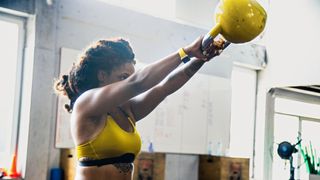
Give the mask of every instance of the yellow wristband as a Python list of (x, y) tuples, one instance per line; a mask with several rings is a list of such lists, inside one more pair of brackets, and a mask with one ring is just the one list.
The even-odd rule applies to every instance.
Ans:
[(183, 48), (180, 48), (178, 51), (180, 58), (184, 63), (188, 62), (190, 59), (188, 55), (186, 53)]

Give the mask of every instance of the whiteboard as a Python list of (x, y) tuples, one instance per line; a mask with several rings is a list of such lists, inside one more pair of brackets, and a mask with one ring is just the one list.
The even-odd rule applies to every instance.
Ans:
[[(69, 104), (69, 99), (65, 96), (59, 96), (58, 99), (57, 110), (56, 131), (55, 146), (58, 148), (70, 148), (74, 147), (74, 145), (71, 134), (70, 127), (70, 122), (71, 114), (67, 112), (64, 108), (64, 104)], [(72, 66), (73, 62), (75, 62), (78, 56), (81, 52), (82, 51), (71, 49), (65, 48), (61, 48), (60, 55), (60, 64), (59, 77), (64, 74), (67, 74)]]
[[(168, 152), (175, 153), (202, 154), (223, 155), (229, 146), (231, 98), (231, 84), (229, 79), (208, 75), (198, 73), (184, 86), (176, 92), (168, 97), (149, 115), (137, 123), (137, 128), (141, 136), (142, 142), (142, 151)], [(59, 97), (58, 106), (56, 136), (56, 147), (63, 148), (67, 148), (74, 147), (70, 133), (70, 115), (62, 108), (66, 101)], [(66, 48), (62, 48), (61, 53), (60, 72), (65, 73), (75, 60), (80, 51)], [(142, 63), (138, 63), (137, 69), (146, 65)]]
[[(142, 149), (144, 151), (169, 152), (176, 153), (207, 154), (222, 155), (229, 146), (230, 120), (231, 94), (230, 79), (222, 78), (198, 73), (184, 86), (176, 92), (168, 97), (149, 115), (136, 124), (141, 135), (143, 144)], [(153, 148), (150, 150), (151, 142)]]

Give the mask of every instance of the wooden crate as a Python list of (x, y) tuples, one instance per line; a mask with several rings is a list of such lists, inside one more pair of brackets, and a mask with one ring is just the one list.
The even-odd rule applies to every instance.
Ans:
[[(139, 180), (139, 175), (142, 176), (147, 176), (149, 175), (154, 180), (162, 180), (164, 179), (165, 163), (165, 154), (163, 153), (147, 153), (141, 152), (138, 156), (134, 162), (134, 170), (133, 179), (135, 180)], [(75, 152), (74, 149), (61, 149), (60, 163), (60, 167), (64, 170), (64, 179), (67, 180), (74, 180), (77, 160), (76, 162)]]
[(240, 158), (224, 157), (212, 156), (204, 155), (200, 155), (199, 162), (199, 180), (249, 180), (249, 159), (247, 158)]
[(64, 180), (74, 180), (75, 176), (76, 166), (77, 160), (76, 162), (75, 150), (73, 149), (61, 149), (60, 160), (60, 166), (64, 171)]
[(151, 179), (154, 180), (164, 180), (165, 172), (165, 154), (163, 153), (147, 153), (143, 152), (139, 154), (134, 163), (134, 171), (133, 180)]

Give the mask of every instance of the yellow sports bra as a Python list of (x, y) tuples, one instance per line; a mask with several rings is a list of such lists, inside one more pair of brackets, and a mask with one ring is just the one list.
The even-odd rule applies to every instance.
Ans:
[(87, 157), (91, 159), (98, 160), (117, 157), (122, 156), (125, 154), (130, 154), (134, 157), (136, 157), (140, 151), (141, 147), (141, 140), (140, 136), (137, 131), (135, 126), (129, 117), (128, 118), (135, 132), (128, 132), (122, 129), (109, 114), (108, 116), (105, 125), (103, 129), (94, 139), (87, 142), (76, 147), (77, 158), (79, 159), (83, 157)]

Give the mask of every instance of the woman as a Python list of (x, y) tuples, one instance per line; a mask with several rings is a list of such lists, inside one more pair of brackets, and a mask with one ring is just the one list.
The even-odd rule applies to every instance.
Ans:
[[(206, 51), (206, 55), (203, 55), (201, 48), (202, 36), (193, 43), (166, 57), (147, 66), (141, 70), (135, 72), (134, 65), (134, 54), (129, 44), (126, 40), (119, 38), (115, 39), (101, 40), (90, 46), (83, 54), (77, 63), (73, 65), (68, 75), (63, 75), (61, 79), (56, 82), (55, 89), (63, 95), (67, 95), (70, 100), (70, 104), (65, 106), (67, 110), (71, 113), (71, 131), (76, 148), (78, 161), (79, 161), (76, 174), (76, 179), (91, 180), (105, 179), (128, 180), (132, 178), (133, 167), (132, 163), (139, 152), (141, 147), (141, 140), (135, 126), (135, 123), (150, 113), (162, 100), (185, 84), (200, 68), (206, 61), (220, 54), (225, 42), (221, 39), (213, 42)], [(171, 72), (181, 64), (182, 61), (190, 60), (179, 70), (169, 74)], [(191, 61), (189, 57), (194, 57)]]

